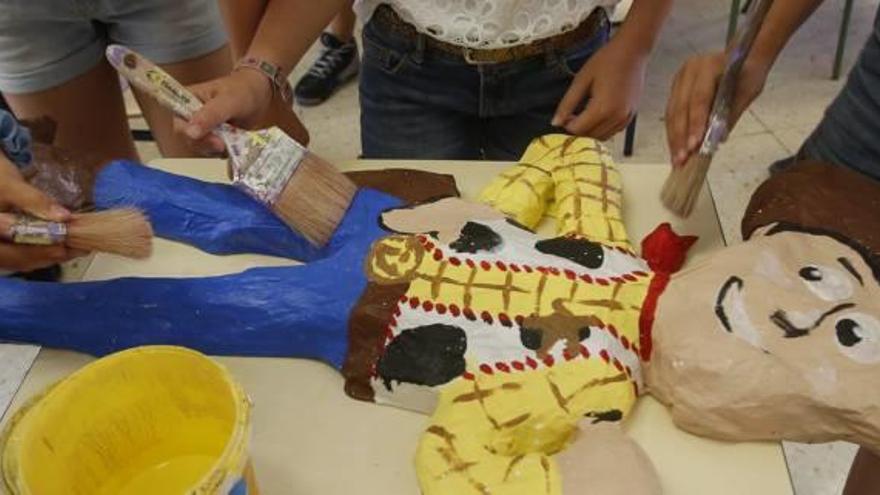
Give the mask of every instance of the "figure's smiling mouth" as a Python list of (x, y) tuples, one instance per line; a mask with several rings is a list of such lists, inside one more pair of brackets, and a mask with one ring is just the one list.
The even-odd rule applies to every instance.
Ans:
[(743, 293), (744, 287), (744, 282), (740, 277), (732, 276), (721, 287), (716, 298), (715, 313), (718, 320), (726, 331), (751, 344), (756, 347), (762, 348), (760, 334), (752, 322), (746, 309)]
[(721, 288), (716, 299), (715, 314), (725, 329), (729, 332), (733, 332), (728, 314), (725, 307), (725, 303), (730, 293), (731, 289), (735, 288), (737, 292), (741, 291), (743, 287), (743, 280), (736, 276), (731, 276)]

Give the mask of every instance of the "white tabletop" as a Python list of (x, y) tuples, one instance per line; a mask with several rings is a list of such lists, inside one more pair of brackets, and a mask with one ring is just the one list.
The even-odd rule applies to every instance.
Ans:
[[(252, 455), (262, 494), (350, 494), (355, 490), (360, 494), (418, 494), (413, 458), (419, 435), (427, 422), (424, 415), (352, 400), (343, 394), (343, 380), (336, 371), (320, 363), (294, 359), (240, 358), (216, 358), (230, 369), (255, 401)], [(700, 438), (676, 429), (664, 407), (650, 397), (642, 398), (624, 428), (645, 449), (659, 472), (665, 493), (677, 495), (793, 494), (780, 444), (774, 443), (725, 443)], [(692, 254), (696, 257), (724, 246), (710, 195), (705, 190), (695, 214), (687, 220), (674, 219), (659, 205), (658, 192), (668, 170), (666, 165), (626, 165), (622, 170), (625, 195), (625, 220), (632, 238), (640, 239), (660, 222), (670, 221), (679, 233), (701, 236)], [(171, 241), (157, 240), (154, 257), (144, 261), (134, 262), (107, 255), (98, 255), (84, 277), (90, 281), (125, 276), (193, 276), (236, 272), (249, 267), (292, 263), (287, 260), (251, 255), (216, 257)], [(463, 196), (472, 198), (505, 165), (496, 163), (359, 161), (341, 165), (345, 169), (405, 167), (455, 174)], [(72, 352), (42, 349), (14, 401), (13, 408), (46, 386), (89, 362), (93, 358)], [(215, 160), (159, 160), (154, 166), (207, 180), (225, 181), (225, 166)]]

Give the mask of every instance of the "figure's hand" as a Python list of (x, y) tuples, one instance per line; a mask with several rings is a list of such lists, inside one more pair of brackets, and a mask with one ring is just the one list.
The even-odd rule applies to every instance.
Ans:
[[(0, 211), (18, 210), (46, 220), (62, 222), (69, 219), (70, 213), (45, 194), (25, 182), (18, 169), (0, 152)], [(30, 271), (62, 262), (83, 254), (67, 249), (64, 245), (42, 246), (32, 246), (18, 245), (6, 242), (0, 242), (0, 269), (19, 271)]]
[[(590, 57), (580, 70), (557, 108), (552, 124), (563, 128), (571, 134), (590, 137), (600, 140), (606, 140), (625, 128), (635, 114), (644, 82), (646, 63), (646, 57), (633, 55), (631, 49), (623, 43), (612, 41)], [(589, 97), (586, 108), (578, 115), (573, 114), (579, 104)]]
[[(719, 52), (694, 56), (685, 62), (675, 77), (666, 110), (666, 122), (668, 145), (673, 166), (682, 166), (691, 154), (697, 151), (703, 140), (712, 106), (719, 82), (725, 67), (726, 53)], [(762, 91), (771, 65), (747, 59), (741, 71), (730, 115), (729, 129), (732, 129), (744, 111), (757, 97)]]
[(201, 110), (194, 115), (188, 123), (176, 119), (175, 126), (179, 132), (183, 132), (194, 143), (194, 147), (207, 155), (221, 153), (225, 150), (222, 140), (211, 131), (225, 122), (247, 129), (254, 129), (273, 126), (278, 126), (302, 144), (307, 144), (309, 135), (289, 105), (282, 101), (279, 95), (275, 95), (267, 78), (258, 72), (251, 70), (236, 70), (226, 76), (188, 88), (205, 103)]

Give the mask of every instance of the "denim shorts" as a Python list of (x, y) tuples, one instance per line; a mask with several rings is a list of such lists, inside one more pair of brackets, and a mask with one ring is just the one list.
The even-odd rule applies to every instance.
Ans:
[(223, 46), (227, 40), (216, 0), (0, 0), (0, 91), (11, 93), (29, 93), (55, 87), (88, 71), (104, 56), (104, 50), (108, 43), (124, 44), (158, 63), (173, 63), (205, 55)]
[(607, 22), (593, 36), (570, 47), (515, 61), (495, 64), (472, 65), (461, 57), (427, 47), (423, 40), (407, 38), (394, 32), (387, 32), (371, 19), (363, 29), (363, 63), (360, 80), (362, 152), (365, 158), (438, 159), (476, 160), (480, 159), (516, 161), (533, 138), (559, 130), (550, 125), (555, 109), (582, 65), (608, 40), (609, 30)]

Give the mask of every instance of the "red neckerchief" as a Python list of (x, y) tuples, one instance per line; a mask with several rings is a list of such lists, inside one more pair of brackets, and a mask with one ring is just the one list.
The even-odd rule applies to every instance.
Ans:
[(659, 298), (667, 286), (672, 274), (678, 271), (684, 263), (688, 250), (697, 240), (697, 236), (680, 236), (673, 231), (669, 223), (663, 223), (642, 240), (641, 249), (643, 257), (654, 274), (649, 286), (639, 319), (639, 332), (641, 359), (646, 362), (650, 360), (652, 348), (652, 330)]

